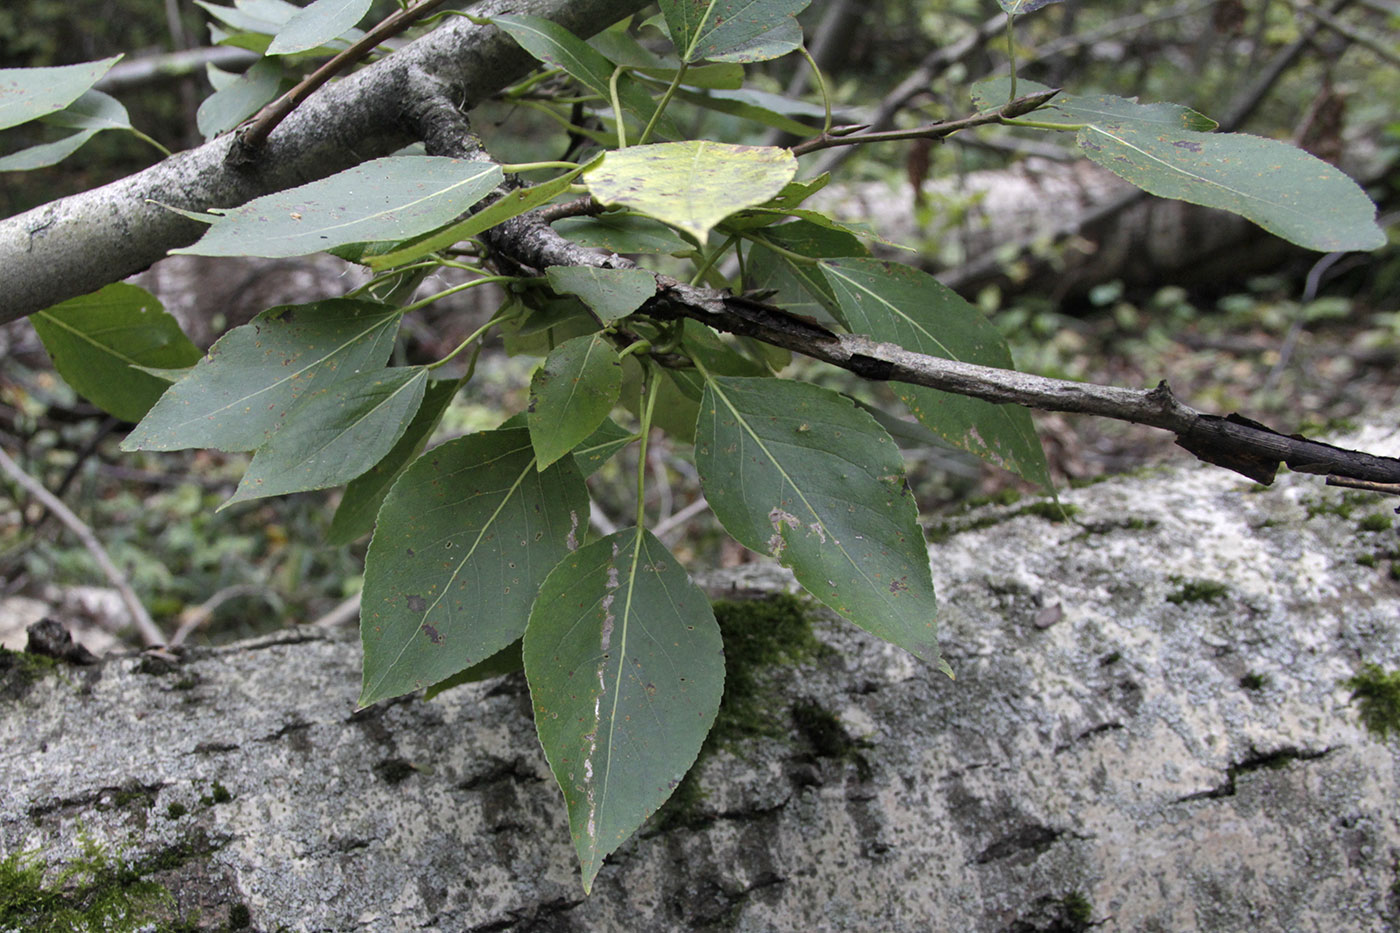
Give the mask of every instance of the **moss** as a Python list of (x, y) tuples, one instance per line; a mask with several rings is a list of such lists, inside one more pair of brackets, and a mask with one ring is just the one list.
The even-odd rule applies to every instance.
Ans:
[(1339, 498), (1318, 498), (1305, 501), (1304, 503), (1308, 519), (1326, 515), (1332, 515), (1345, 519), (1350, 519), (1358, 508), (1374, 501), (1372, 496), (1362, 492), (1344, 492)]
[(1069, 923), (1081, 927), (1087, 926), (1092, 922), (1093, 910), (1091, 902), (1081, 893), (1073, 890), (1062, 899), (1063, 919)]
[(1256, 691), (1264, 689), (1269, 684), (1269, 677), (1266, 675), (1252, 672), (1248, 672), (1239, 678), (1238, 682), (1240, 687), (1247, 690)]
[(209, 794), (204, 795), (200, 797), (201, 803), (205, 806), (211, 806), (227, 803), (233, 800), (233, 796), (229, 790), (220, 782), (216, 780), (211, 783), (211, 789)]
[(1393, 524), (1392, 518), (1388, 515), (1381, 513), (1374, 513), (1363, 518), (1358, 524), (1358, 528), (1363, 531), (1376, 532), (1380, 532), (1388, 530), (1392, 528)]
[(1215, 581), (1205, 580), (1189, 580), (1179, 577), (1171, 577), (1172, 582), (1178, 584), (1178, 588), (1165, 598), (1168, 602), (1180, 605), (1188, 603), (1201, 602), (1215, 602), (1224, 599), (1228, 593), (1228, 587), (1224, 584)]
[(40, 655), (0, 648), (0, 698), (17, 699), (25, 695), (33, 684), (58, 670), (59, 662), (55, 659)]
[(390, 785), (397, 785), (418, 771), (412, 763), (400, 757), (393, 757), (377, 763), (373, 768), (374, 772), (386, 783)]
[(190, 690), (197, 686), (199, 682), (198, 678), (192, 675), (188, 675), (173, 683), (173, 689), (179, 691), (185, 691)]
[(967, 511), (989, 505), (1009, 506), (1019, 501), (1024, 495), (1016, 489), (1006, 488), (994, 494), (969, 498), (963, 505), (962, 511)]
[(1056, 523), (1070, 520), (1080, 512), (1079, 507), (1072, 504), (1052, 500), (1029, 504), (1016, 511), (1016, 515), (1032, 515)]
[(166, 888), (144, 877), (140, 866), (109, 857), (90, 837), (81, 836), (82, 855), (53, 873), (47, 882), (48, 868), (36, 852), (16, 852), (0, 861), (0, 929), (24, 930), (30, 933), (75, 933), (79, 931), (112, 931), (116, 933), (148, 929), (153, 922), (161, 930), (174, 929), (170, 916), (174, 902)]
[(834, 713), (810, 702), (802, 702), (792, 706), (791, 713), (793, 721), (798, 730), (811, 747), (815, 757), (849, 762), (855, 765), (861, 780), (868, 780), (873, 770), (859, 750), (871, 747), (869, 742), (852, 738)]
[(245, 904), (239, 903), (231, 906), (229, 910), (228, 930), (239, 930), (248, 928), (251, 924), (251, 912)]
[(1400, 671), (1386, 672), (1378, 665), (1368, 664), (1343, 684), (1352, 690), (1352, 700), (1358, 703), (1361, 721), (1372, 734), (1384, 740), (1392, 731), (1400, 732)]
[(706, 744), (712, 748), (730, 746), (741, 740), (761, 736), (780, 737), (786, 734), (785, 724), (767, 707), (766, 670), (773, 667), (799, 664), (829, 650), (813, 635), (808, 606), (796, 596), (781, 594), (760, 600), (720, 601), (714, 604), (715, 615), (721, 631), (725, 655), (725, 686), (721, 705)]
[(168, 806), (166, 811), (168, 817), (172, 820), (177, 820), (186, 815), (188, 811), (186, 806), (178, 802), (171, 802)]
[(658, 832), (676, 828), (699, 828), (711, 820), (699, 810), (705, 795), (696, 776), (703, 759), (719, 748), (733, 748), (743, 741), (760, 737), (785, 738), (789, 727), (768, 705), (768, 672), (772, 667), (796, 665), (831, 650), (813, 635), (809, 608), (803, 600), (790, 594), (776, 594), (762, 599), (714, 602), (713, 609), (722, 634), (725, 657), (725, 687), (719, 710), (695, 764), (677, 786), (657, 815), (654, 825)]
[(1392, 562), (1387, 573), (1392, 580), (1400, 581), (1400, 562)]
[(931, 543), (939, 543), (947, 540), (955, 534), (987, 528), (1023, 516), (1034, 516), (1056, 523), (1072, 520), (1080, 511), (1078, 506), (1052, 499), (1028, 504), (1007, 513), (979, 515), (969, 520), (952, 520), (929, 526), (925, 531), (926, 539)]
[(1354, 559), (1357, 564), (1371, 568), (1377, 568), (1379, 561), (1375, 554), (1363, 554), (1358, 556)]

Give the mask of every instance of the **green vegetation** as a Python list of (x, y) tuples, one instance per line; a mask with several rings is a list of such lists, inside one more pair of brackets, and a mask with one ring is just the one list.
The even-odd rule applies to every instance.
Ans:
[[(196, 244), (158, 225), (99, 218), (75, 233), (85, 244), (124, 239), (145, 259), (173, 247), (190, 256), (289, 259), (330, 251), (364, 273), (352, 290), (260, 303), (204, 353), (151, 293), (119, 279), (121, 261), (86, 266), (29, 227), (0, 240), (0, 259), (38, 283), (8, 313), (33, 312), (36, 335), (69, 387), (66, 420), (0, 381), (17, 412), (4, 423), (44, 481), (67, 490), (113, 432), (127, 453), (215, 450), (179, 456), (203, 482), (180, 487), (162, 509), (89, 492), (88, 518), (111, 532), (109, 548), (163, 622), (210, 617), (254, 565), (262, 576), (238, 596), (292, 615), (304, 593), (325, 601), (362, 591), (362, 706), (473, 672), (518, 644), (540, 740), (567, 808), (586, 893), (606, 857), (667, 799), (675, 781), (707, 747), (782, 731), (756, 698), (764, 670), (814, 651), (801, 618), (719, 619), (687, 572), (696, 549), (662, 542), (679, 511), (657, 452), (739, 547), (779, 560), (814, 600), (950, 676), (938, 650), (937, 599), (905, 451), (944, 453), (1008, 473), (1007, 513), (968, 518), (968, 529), (1024, 515), (1064, 523), (1078, 510), (1054, 500), (1054, 474), (1027, 406), (1080, 412), (1075, 384), (1037, 392), (1015, 366), (1066, 376), (1094, 361), (1095, 326), (1080, 326), (1070, 306), (1087, 303), (1138, 358), (1175, 371), (1175, 331), (1229, 325), (1287, 337), (1266, 387), (1278, 384), (1299, 330), (1363, 314), (1351, 296), (1317, 295), (1317, 275), (1296, 302), (1278, 276), (1224, 297), (1113, 279), (1004, 306), (995, 284), (968, 301), (919, 264), (877, 259), (868, 226), (821, 211), (831, 150), (914, 141), (906, 176), (917, 192), (930, 167), (945, 175), (987, 165), (980, 149), (932, 145), (952, 137), (1024, 153), (1027, 145), (1080, 156), (1150, 193), (1232, 211), (1295, 245), (1333, 256), (1387, 246), (1368, 192), (1306, 147), (1220, 125), (1195, 106), (1238, 123), (1239, 55), (1211, 48), (1250, 43), (1250, 72), (1280, 47), (1305, 48), (1296, 18), (1279, 9), (1240, 12), (1230, 42), (1187, 41), (1197, 82), (1188, 88), (1147, 55), (1130, 79), (1117, 56), (1015, 53), (1088, 26), (1066, 6), (1029, 18), (1049, 0), (1001, 0), (1008, 50), (952, 62), (882, 128), (849, 122), (870, 106), (868, 76), (888, 87), (915, 63), (907, 41), (873, 67), (818, 59), (803, 43), (809, 0), (660, 0), (660, 19), (636, 19), (639, 3), (600, 3), (586, 36), (532, 14), (494, 15), (490, 41), (518, 44), (542, 69), (495, 93), (503, 119), (465, 112), (442, 91), (468, 81), (412, 43), (394, 54), (430, 79), (388, 88), (385, 68), (337, 86), (346, 95), (396, 94), (394, 108), (328, 107), (313, 93), (290, 125), (329, 139), (348, 113), (366, 147), (302, 165), (293, 144), (279, 177), (309, 177), (307, 184), (211, 211), (246, 162), (260, 170), (267, 119), (240, 131), (226, 166), (186, 180), (177, 161), (140, 176), (129, 202), (170, 191), (205, 229)], [(243, 79), (216, 72), (194, 128), (208, 140), (239, 126), (368, 13), (366, 5), (318, 4), (292, 19), (293, 6), (202, 3), (220, 42), (258, 51)], [(98, 134), (166, 149), (98, 88), (116, 59), (7, 72), (5, 169), (43, 169)], [(543, 359), (515, 399), (518, 416), (496, 427), (443, 437), (453, 397), (490, 380), (477, 370), (487, 346)], [(93, 560), (26, 516), (0, 529), (0, 574), (72, 583), (96, 576)], [(345, 543), (373, 534), (367, 550), (324, 557), (325, 522), (276, 528), (282, 511), (254, 500), (341, 488), (329, 537)], [(960, 6), (888, 10), (874, 31), (967, 38), (986, 11)], [(868, 766), (833, 712), (801, 702), (787, 712), (813, 755)], [(978, 250), (1005, 264), (1067, 261), (1074, 248), (1046, 242)], [(435, 328), (449, 302), (482, 285), (484, 315), (450, 337)], [(605, 463), (625, 450), (621, 522), (597, 508)], [(1216, 602), (1228, 595), (1220, 582), (1178, 579), (1170, 603)], [(1383, 99), (1395, 81), (1349, 59), (1337, 72)], [(207, 548), (186, 548), (158, 522), (180, 508)], [(928, 210), (919, 233), (931, 250), (963, 248)], [(1317, 111), (1315, 71), (1295, 83), (1291, 113)], [(149, 655), (139, 669), (193, 689), (171, 663)], [(965, 365), (957, 392), (930, 389), (948, 361)], [(394, 758), (375, 767), (385, 781), (405, 780), (413, 765)], [(88, 422), (84, 453), (72, 456), (64, 424)], [(1142, 420), (1126, 394), (1113, 396), (1111, 418)], [(1224, 389), (1196, 397), (1222, 410), (1234, 400)], [(460, 283), (421, 296), (442, 271)], [(1012, 505), (1022, 487), (1053, 498)], [(216, 780), (204, 805), (233, 799)], [(1350, 516), (1348, 497), (1318, 509)], [(403, 25), (430, 6), (404, 7)], [(788, 369), (794, 351), (816, 362)]]
[(1189, 580), (1173, 576), (1171, 580), (1179, 586), (1165, 598), (1168, 602), (1179, 605), (1198, 602), (1217, 602), (1225, 599), (1228, 594), (1228, 587), (1220, 582), (1200, 579), (1196, 580)]
[(37, 853), (14, 853), (0, 860), (0, 929), (42, 933), (136, 933), (159, 919), (162, 930), (177, 930), (168, 920), (173, 903), (165, 888), (145, 878), (137, 866), (106, 854), (89, 836), (81, 836), (82, 855), (52, 873)]
[(1357, 703), (1361, 721), (1372, 734), (1381, 739), (1385, 739), (1393, 732), (1400, 733), (1400, 670), (1388, 672), (1376, 664), (1368, 664), (1343, 684), (1352, 690), (1352, 700)]
[(1361, 531), (1378, 532), (1390, 530), (1393, 526), (1393, 520), (1392, 516), (1381, 513), (1374, 513), (1367, 516), (1360, 521), (1358, 526)]

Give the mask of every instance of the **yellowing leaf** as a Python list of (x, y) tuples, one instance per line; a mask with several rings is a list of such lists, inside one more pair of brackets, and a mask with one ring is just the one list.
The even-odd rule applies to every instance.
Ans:
[(776, 147), (738, 146), (702, 140), (632, 147), (608, 153), (598, 166), (583, 175), (592, 195), (602, 203), (626, 205), (665, 222), (689, 234), (703, 245), (713, 227), (732, 213), (761, 204), (780, 193), (796, 173), (797, 161), (789, 150)]

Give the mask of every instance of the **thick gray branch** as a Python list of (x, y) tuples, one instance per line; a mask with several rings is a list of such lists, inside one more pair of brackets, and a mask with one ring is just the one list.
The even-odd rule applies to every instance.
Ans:
[[(296, 186), (390, 153), (417, 139), (401, 116), (412, 103), (409, 76), (428, 74), (460, 104), (471, 106), (527, 72), (536, 62), (495, 27), (477, 27), (464, 18), (456, 18), (387, 58), (321, 90), (286, 119), (268, 141), (256, 165), (235, 171), (224, 164), (231, 138), (228, 134), (107, 186), (45, 205), (0, 222), (0, 268), (5, 286), (0, 296), (0, 323), (11, 321), (142, 270), (172, 249), (192, 243), (205, 227), (152, 203), (159, 202), (191, 210), (237, 206), (254, 197)], [(482, 16), (505, 10), (547, 17), (586, 36), (643, 7), (643, 0), (492, 0), (479, 6)]]

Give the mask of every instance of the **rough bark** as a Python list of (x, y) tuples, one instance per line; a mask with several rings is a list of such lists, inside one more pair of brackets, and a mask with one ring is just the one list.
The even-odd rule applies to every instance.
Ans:
[[(1365, 531), (1361, 519), (1388, 506), (1371, 498), (1344, 515), (1342, 493), (1295, 476), (1264, 492), (1223, 471), (1197, 467), (1114, 480), (1063, 495), (1076, 520), (1057, 523), (1015, 504), (956, 516), (932, 552), (944, 608), (941, 640), (957, 681), (819, 612), (814, 631), (834, 651), (759, 672), (776, 735), (736, 742), (702, 757), (696, 795), (620, 849), (584, 899), (559, 797), (532, 733), (527, 687), (517, 676), (456, 689), (429, 703), (412, 698), (353, 713), (360, 651), (352, 639), (302, 631), (192, 654), (176, 665), (134, 656), (48, 672), (11, 667), (0, 691), (0, 850), (35, 850), (53, 866), (75, 858), (82, 834), (145, 869), (209, 929), (249, 912), (252, 930), (951, 930), (996, 931), (1104, 930), (1381, 931), (1400, 922), (1400, 755), (1362, 728), (1343, 682), (1365, 662), (1400, 666), (1400, 584), (1357, 557), (1394, 552), (1395, 531)], [(710, 579), (712, 592), (762, 594), (787, 585), (783, 573), (762, 566)], [(1393, 454), (1400, 443), (1388, 427), (1352, 440)]]
[[(68, 298), (84, 294), (146, 268), (170, 250), (193, 243), (206, 227), (160, 206), (164, 204), (195, 211), (240, 205), (251, 198), (311, 181), (390, 153), (413, 141), (414, 108), (425, 85), (469, 107), (527, 72), (536, 62), (512, 40), (493, 27), (480, 27), (463, 18), (455, 18), (389, 57), (319, 91), (276, 129), (254, 165), (234, 170), (224, 162), (233, 134), (226, 134), (198, 148), (175, 155), (146, 170), (106, 186), (56, 201), (0, 222), (0, 269), (4, 270), (4, 294), (0, 296), (0, 323), (14, 320)], [(473, 10), (485, 16), (497, 12), (531, 13), (553, 19), (576, 33), (588, 36), (645, 5), (638, 0), (492, 0)]]

